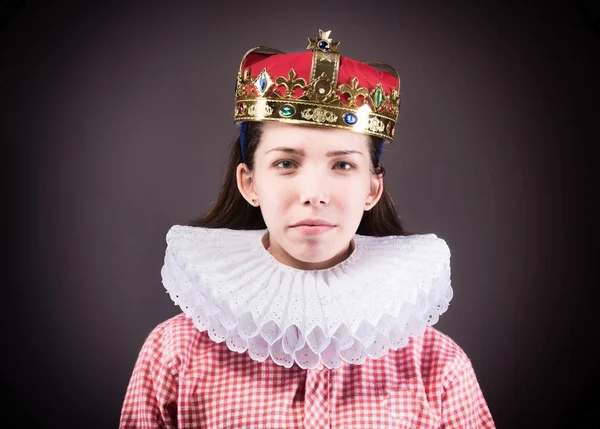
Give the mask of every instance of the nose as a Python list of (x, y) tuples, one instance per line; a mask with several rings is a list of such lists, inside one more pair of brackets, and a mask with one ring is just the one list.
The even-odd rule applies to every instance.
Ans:
[(300, 189), (300, 203), (304, 205), (308, 205), (317, 206), (329, 204), (329, 194), (326, 179), (313, 172), (306, 174), (301, 178)]

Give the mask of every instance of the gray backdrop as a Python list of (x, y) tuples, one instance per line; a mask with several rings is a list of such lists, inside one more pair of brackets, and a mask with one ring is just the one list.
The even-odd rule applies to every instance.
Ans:
[(599, 32), (592, 13), (576, 2), (418, 2), (414, 1), (276, 2), (137, 2), (10, 2), (0, 35), (0, 139), (3, 148), (5, 240), (2, 325), (7, 338), (3, 346), (0, 384), (3, 421), (34, 427), (116, 428), (125, 391), (137, 354), (147, 334), (156, 324), (178, 313), (160, 283), (167, 228), (202, 213), (218, 192), (229, 146), (237, 131), (232, 121), (234, 81), (242, 54), (260, 43), (287, 51), (302, 50), (319, 29), (330, 30), (344, 56), (393, 63), (402, 77), (402, 102), (395, 143), (385, 150), (386, 181), (409, 230), (437, 233), (452, 249), (453, 302), (436, 327), (450, 336), (469, 354), (498, 428), (590, 427), (598, 399), (598, 350), (593, 293), (597, 281), (584, 281), (593, 266), (587, 246), (591, 239), (591, 178), (597, 174), (590, 144), (598, 144)]

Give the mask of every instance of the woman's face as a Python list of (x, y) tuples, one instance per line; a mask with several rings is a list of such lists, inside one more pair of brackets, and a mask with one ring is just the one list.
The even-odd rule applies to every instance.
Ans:
[(281, 262), (300, 269), (321, 269), (333, 266), (347, 257), (351, 240), (359, 225), (364, 211), (372, 208), (379, 199), (383, 186), (382, 178), (371, 172), (368, 137), (352, 131), (268, 122), (264, 124), (262, 136), (254, 156), (254, 169), (251, 173), (243, 163), (238, 166), (238, 185), (243, 195), (252, 205), (259, 205), (268, 230), (272, 256)]

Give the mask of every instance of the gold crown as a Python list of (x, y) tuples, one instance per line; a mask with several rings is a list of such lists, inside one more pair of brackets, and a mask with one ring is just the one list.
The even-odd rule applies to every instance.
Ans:
[(261, 46), (250, 49), (242, 59), (237, 78), (235, 97), (236, 106), (234, 116), (234, 122), (255, 121), (277, 121), (287, 123), (306, 124), (346, 129), (392, 141), (400, 103), (400, 78), (398, 72), (387, 64), (376, 62), (359, 62), (346, 57), (341, 57), (338, 48), (339, 43), (331, 40), (329, 31), (319, 30), (319, 38), (309, 39), (308, 52), (287, 54), (275, 49)]

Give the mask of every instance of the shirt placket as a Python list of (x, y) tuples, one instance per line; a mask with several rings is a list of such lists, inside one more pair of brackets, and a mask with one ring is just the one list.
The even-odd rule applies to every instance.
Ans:
[(330, 428), (330, 370), (321, 366), (314, 370), (307, 370), (305, 393), (305, 405), (304, 428), (309, 429), (317, 429)]

